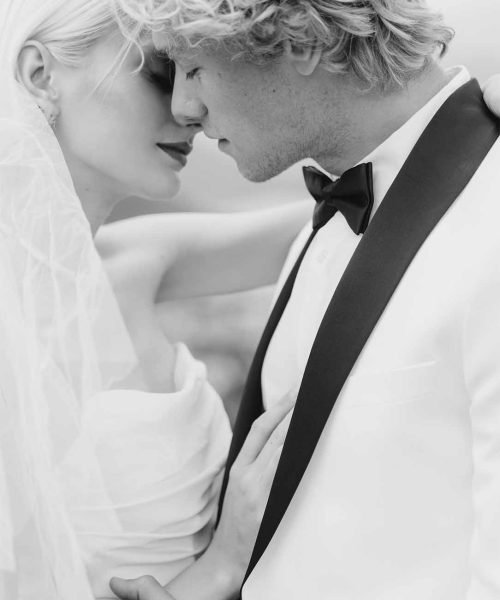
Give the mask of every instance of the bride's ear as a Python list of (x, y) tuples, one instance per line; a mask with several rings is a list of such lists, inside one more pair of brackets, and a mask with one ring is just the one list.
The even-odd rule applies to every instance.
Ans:
[(295, 47), (287, 40), (284, 45), (284, 53), (287, 59), (294, 67), (299, 74), (305, 76), (309, 76), (313, 74), (321, 61), (322, 55), (322, 51), (315, 47)]
[(44, 114), (51, 125), (54, 125), (59, 113), (58, 100), (58, 95), (54, 80), (54, 66), (55, 60), (45, 46), (39, 42), (34, 40), (29, 40), (24, 45), (19, 55), (17, 65), (17, 78), (32, 96)]

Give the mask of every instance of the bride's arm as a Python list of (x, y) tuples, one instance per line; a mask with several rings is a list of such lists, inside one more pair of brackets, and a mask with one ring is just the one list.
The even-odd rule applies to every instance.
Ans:
[(295, 202), (284, 206), (241, 213), (193, 213), (148, 215), (126, 220), (106, 226), (97, 235), (96, 244), (108, 267), (111, 271), (113, 281), (147, 290), (155, 294), (156, 302), (188, 297), (235, 292), (271, 284), (276, 282), (290, 246), (297, 234), (311, 216), (311, 202)]

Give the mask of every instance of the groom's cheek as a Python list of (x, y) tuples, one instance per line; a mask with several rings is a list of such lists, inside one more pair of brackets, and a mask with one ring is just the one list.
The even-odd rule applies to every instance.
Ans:
[(500, 117), (500, 75), (496, 75), (488, 80), (484, 88), (484, 98), (486, 102), (489, 107), (496, 115)]

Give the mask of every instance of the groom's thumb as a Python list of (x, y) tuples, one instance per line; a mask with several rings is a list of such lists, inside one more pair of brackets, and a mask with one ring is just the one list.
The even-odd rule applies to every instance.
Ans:
[(110, 580), (110, 587), (114, 594), (122, 600), (166, 600), (171, 598), (164, 590), (155, 578), (148, 576), (144, 576), (137, 579), (130, 580), (114, 577)]
[(484, 87), (484, 99), (491, 111), (500, 117), (500, 75), (495, 75), (487, 81)]

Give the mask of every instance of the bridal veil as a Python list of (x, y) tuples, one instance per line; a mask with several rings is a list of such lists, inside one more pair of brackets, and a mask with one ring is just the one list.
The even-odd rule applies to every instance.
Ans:
[[(94, 246), (89, 225), (82, 210), (54, 133), (32, 98), (16, 80), (16, 64), (19, 51), (36, 24), (54, 9), (50, 0), (3, 0), (0, 4), (0, 325), (0, 597), (11, 600), (90, 600), (92, 596), (74, 533), (69, 520), (58, 475), (58, 468), (70, 451), (81, 453), (81, 472), (74, 473), (85, 485), (75, 486), (83, 497), (72, 499), (72, 505), (111, 505), (107, 497), (101, 471), (91, 442), (86, 443), (81, 434), (82, 411), (89, 398), (102, 391), (119, 387), (135, 370), (136, 358), (113, 294)], [(106, 515), (109, 529), (121, 529), (111, 507)]]

